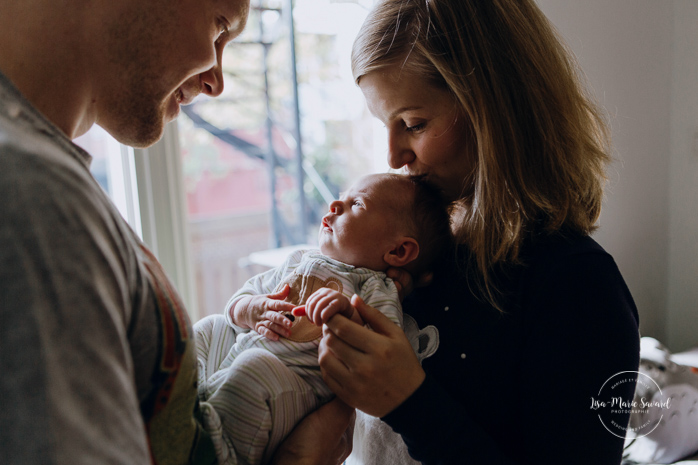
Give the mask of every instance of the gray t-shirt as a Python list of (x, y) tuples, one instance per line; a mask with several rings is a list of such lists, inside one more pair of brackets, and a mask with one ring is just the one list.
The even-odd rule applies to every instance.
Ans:
[(4, 464), (129, 464), (206, 462), (213, 457), (210, 440), (196, 421), (196, 372), (195, 347), (191, 325), (180, 300), (156, 259), (141, 243), (89, 172), (90, 156), (74, 144), (23, 98), (9, 80), (0, 72), (0, 461)]

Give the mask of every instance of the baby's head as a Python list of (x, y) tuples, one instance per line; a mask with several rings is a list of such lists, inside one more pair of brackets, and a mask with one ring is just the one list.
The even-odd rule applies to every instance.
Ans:
[(320, 251), (329, 257), (350, 265), (383, 271), (390, 267), (403, 267), (416, 276), (429, 270), (434, 260), (441, 256), (451, 242), (449, 216), (446, 205), (439, 191), (421, 177), (407, 176), (395, 174), (375, 174), (361, 177), (340, 199), (330, 204), (329, 212), (323, 219), (319, 234)]

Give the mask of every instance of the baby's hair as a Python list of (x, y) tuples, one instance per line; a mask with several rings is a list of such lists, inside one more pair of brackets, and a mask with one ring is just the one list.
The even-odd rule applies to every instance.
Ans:
[(437, 262), (446, 258), (453, 252), (454, 243), (451, 230), (450, 207), (441, 190), (436, 185), (429, 181), (425, 175), (410, 175), (405, 177), (414, 185), (414, 197), (412, 205), (411, 225), (420, 247), (420, 251), (417, 259), (405, 267), (416, 278), (424, 273), (432, 271)]

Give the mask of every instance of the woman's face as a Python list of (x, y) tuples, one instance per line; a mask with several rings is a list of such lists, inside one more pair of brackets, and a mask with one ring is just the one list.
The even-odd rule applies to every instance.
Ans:
[(429, 84), (426, 80), (393, 66), (369, 73), (361, 78), (359, 84), (372, 114), (385, 124), (388, 135), (388, 162), (393, 169), (405, 168), (409, 174), (427, 174), (429, 179), (441, 187), (448, 198), (454, 200), (472, 193), (472, 175), (475, 168), (474, 143), (470, 138), (469, 125), (456, 100), (448, 91)]

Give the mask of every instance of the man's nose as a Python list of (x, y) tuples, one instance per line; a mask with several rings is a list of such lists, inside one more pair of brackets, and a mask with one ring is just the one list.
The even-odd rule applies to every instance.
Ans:
[(213, 97), (219, 96), (223, 92), (224, 84), (221, 63), (219, 59), (218, 63), (208, 70), (200, 74), (202, 92), (207, 95)]

